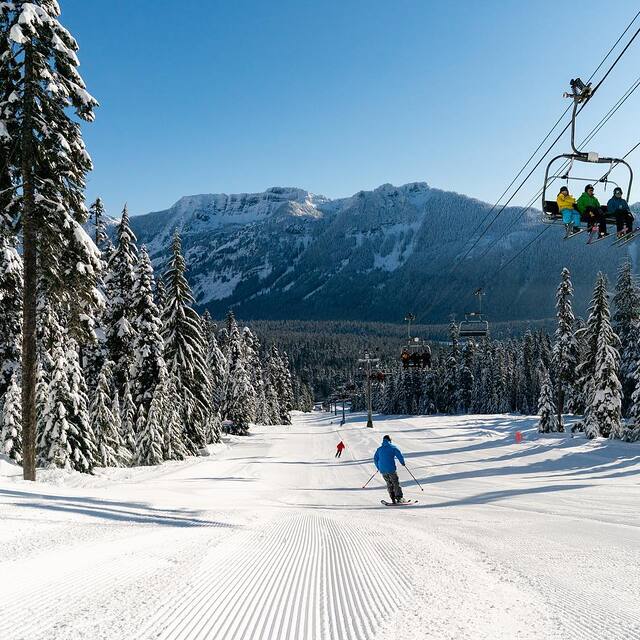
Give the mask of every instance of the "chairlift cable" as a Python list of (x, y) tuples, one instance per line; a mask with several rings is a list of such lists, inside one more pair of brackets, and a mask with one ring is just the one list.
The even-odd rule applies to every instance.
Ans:
[(640, 141), (634, 145), (622, 158), (623, 159), (625, 159), (640, 146)]
[(587, 82), (590, 82), (608, 58), (612, 52), (620, 42), (624, 36), (629, 30), (633, 24), (637, 19), (640, 15), (640, 11), (638, 11), (622, 33), (599, 64), (589, 78)]
[(500, 266), (496, 271), (495, 270), (489, 279), (490, 280), (496, 276), (504, 269), (511, 264), (521, 255), (543, 235), (547, 231), (552, 228), (550, 224), (549, 226), (544, 227), (538, 235), (537, 235), (530, 241), (509, 260), (505, 264)]
[(502, 199), (521, 175), (540, 149), (548, 139), (561, 121), (572, 108), (570, 104), (561, 115), (519, 171), (497, 200), (491, 207), (470, 235), (469, 239), (473, 237), (486, 221)]
[(589, 101), (604, 82), (613, 70), (623, 56), (640, 33), (640, 28), (636, 30), (636, 31), (629, 41), (614, 61), (605, 74), (596, 85), (593, 89), (589, 97), (586, 101), (585, 104)]

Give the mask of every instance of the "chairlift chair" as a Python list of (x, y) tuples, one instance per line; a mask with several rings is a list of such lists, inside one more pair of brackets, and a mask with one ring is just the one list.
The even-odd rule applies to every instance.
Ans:
[(484, 320), (480, 314), (475, 312), (465, 314), (465, 320), (460, 322), (459, 329), (459, 337), (464, 339), (473, 338), (487, 338), (489, 331), (489, 326), (488, 321)]
[(417, 318), (412, 313), (408, 313), (404, 320), (408, 323), (407, 342), (403, 347), (400, 355), (400, 359), (404, 369), (415, 368), (427, 369), (431, 367), (431, 348), (419, 338), (411, 336), (411, 323)]
[(478, 338), (486, 338), (489, 333), (489, 324), (487, 320), (483, 319), (482, 310), (482, 298), (485, 294), (482, 288), (479, 288), (472, 294), (478, 298), (478, 312), (465, 313), (465, 320), (460, 322), (458, 329), (458, 334), (461, 339)]
[[(588, 101), (592, 94), (591, 84), (586, 85), (578, 78), (570, 82), (572, 92), (563, 94), (567, 97), (572, 98), (574, 102), (572, 114), (571, 129), (571, 142), (572, 152), (558, 155), (551, 159), (546, 168), (542, 192), (542, 200), (543, 222), (553, 224), (562, 224), (562, 218), (556, 200), (547, 200), (547, 190), (550, 184), (557, 179), (568, 181), (573, 180), (595, 184), (600, 183), (606, 186), (611, 183), (614, 187), (620, 186), (609, 178), (612, 171), (617, 167), (621, 165), (627, 169), (629, 177), (626, 186), (626, 199), (629, 203), (633, 177), (633, 171), (631, 167), (624, 159), (618, 158), (601, 156), (595, 152), (586, 152), (578, 150), (575, 145), (575, 126), (578, 106)], [(599, 179), (579, 177), (570, 175), (574, 162), (589, 164), (610, 164), (609, 170)], [(570, 164), (567, 170), (563, 175), (551, 170), (559, 160), (568, 160)], [(602, 208), (607, 224), (615, 223), (615, 216), (607, 214), (607, 208), (604, 204)]]
[(415, 337), (404, 345), (400, 357), (404, 369), (417, 368), (427, 369), (431, 367), (431, 351), (430, 346), (423, 342), (420, 338)]

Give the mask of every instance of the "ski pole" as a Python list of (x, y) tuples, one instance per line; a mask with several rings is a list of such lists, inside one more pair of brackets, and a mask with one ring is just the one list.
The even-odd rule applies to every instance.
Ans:
[(365, 484), (362, 488), (364, 489), (371, 481), (378, 472), (377, 469), (374, 473)]
[(411, 471), (410, 471), (406, 465), (405, 464), (405, 468), (408, 472), (419, 487), (420, 487), (421, 491), (424, 491), (423, 487), (422, 487)]

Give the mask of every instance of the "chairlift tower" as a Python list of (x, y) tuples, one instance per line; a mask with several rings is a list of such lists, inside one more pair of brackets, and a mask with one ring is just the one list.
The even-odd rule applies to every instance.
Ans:
[(365, 352), (364, 358), (358, 360), (358, 362), (363, 364), (365, 369), (367, 383), (366, 388), (366, 397), (368, 417), (367, 418), (367, 428), (373, 428), (372, 415), (372, 391), (371, 387), (372, 365), (375, 363), (379, 362), (379, 358), (371, 358), (369, 354)]
[(408, 343), (412, 342), (411, 341), (411, 323), (416, 320), (416, 316), (412, 313), (408, 313), (405, 317), (405, 322), (407, 322), (407, 331)]
[(480, 287), (472, 294), (478, 298), (478, 316), (482, 317), (482, 297), (486, 295), (482, 287)]

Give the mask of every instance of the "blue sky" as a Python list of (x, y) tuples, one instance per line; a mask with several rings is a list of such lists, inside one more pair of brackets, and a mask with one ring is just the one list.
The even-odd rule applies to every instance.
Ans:
[[(335, 198), (383, 184), (420, 181), (494, 202), (567, 104), (561, 96), (572, 76), (588, 77), (639, 8), (636, 2), (621, 0), (612, 3), (500, 0), (441, 2), (426, 0), (228, 0), (180, 0), (60, 0), (63, 22), (80, 43), (81, 71), (89, 89), (101, 103), (95, 123), (84, 127), (86, 143), (96, 165), (88, 184), (88, 199), (101, 194), (110, 213), (117, 214), (125, 200), (134, 214), (167, 208), (184, 194), (261, 191), (273, 185), (297, 186)], [(581, 117), (579, 131), (587, 131), (617, 100), (637, 76), (640, 65), (640, 36)], [(607, 156), (625, 153), (640, 137), (640, 89), (590, 145)], [(539, 186), (535, 181), (515, 201), (523, 205)]]

